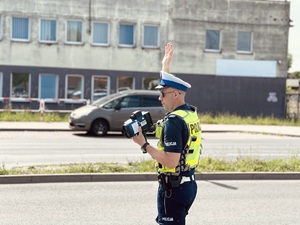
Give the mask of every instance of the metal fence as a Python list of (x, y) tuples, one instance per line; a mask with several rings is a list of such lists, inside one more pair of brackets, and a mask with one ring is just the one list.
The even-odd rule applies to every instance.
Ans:
[[(81, 106), (86, 105), (90, 103), (90, 101), (86, 99), (49, 99), (27, 98), (20, 98), (0, 97), (0, 112), (26, 112), (41, 113), (42, 116), (45, 113), (69, 113), (75, 109)], [(286, 117), (288, 118), (297, 120), (300, 119), (300, 93), (295, 93), (293, 94), (286, 94)]]
[(49, 99), (27, 98), (17, 98), (4, 97), (0, 98), (0, 112), (25, 112), (40, 113), (41, 117), (42, 120), (43, 118), (44, 113), (69, 113), (75, 109), (81, 106), (86, 105), (90, 103), (89, 100), (83, 99)]

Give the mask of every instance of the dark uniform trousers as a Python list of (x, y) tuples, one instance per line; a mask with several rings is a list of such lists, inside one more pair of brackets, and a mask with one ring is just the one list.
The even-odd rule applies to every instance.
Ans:
[(185, 225), (185, 218), (188, 213), (188, 211), (193, 203), (197, 193), (197, 184), (195, 180), (183, 183), (178, 187), (166, 190), (162, 184), (159, 185), (157, 199), (158, 215), (156, 219), (156, 222), (161, 225)]

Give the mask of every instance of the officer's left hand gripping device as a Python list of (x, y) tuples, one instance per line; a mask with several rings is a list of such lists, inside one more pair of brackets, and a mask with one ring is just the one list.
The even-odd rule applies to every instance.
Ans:
[(143, 134), (147, 142), (146, 135), (146, 133), (149, 132), (154, 132), (155, 130), (155, 123), (154, 125), (151, 116), (149, 112), (141, 111), (135, 111), (130, 117), (130, 119), (126, 120), (123, 125), (122, 130), (123, 135), (128, 138), (130, 138), (139, 134), (138, 129), (139, 125), (141, 127), (142, 131)]

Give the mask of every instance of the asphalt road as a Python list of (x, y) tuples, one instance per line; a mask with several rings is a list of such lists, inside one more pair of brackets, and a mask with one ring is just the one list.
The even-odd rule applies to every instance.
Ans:
[[(138, 146), (128, 139), (118, 134), (112, 134), (106, 137), (99, 138), (88, 136), (83, 133), (63, 132), (58, 132), (16, 131), (11, 131), (7, 132), (0, 132), (0, 162), (7, 168), (18, 166), (22, 166), (46, 164), (74, 163), (87, 162), (118, 162), (125, 163), (131, 161), (150, 159), (149, 154), (142, 154)], [(280, 158), (289, 157), (293, 155), (298, 155), (300, 151), (300, 137), (292, 137), (273, 135), (242, 133), (232, 133), (226, 132), (224, 133), (203, 133), (203, 158), (208, 156), (228, 160), (244, 157), (252, 157), (260, 159), (271, 158)], [(156, 145), (157, 140), (153, 136), (148, 139), (152, 145)]]
[[(0, 217), (1, 225), (50, 225), (54, 224), (75, 225), (134, 225), (138, 224), (149, 225), (155, 225), (154, 220), (156, 216), (156, 198), (157, 182), (100, 182), (98, 183), (58, 183), (7, 185), (0, 185)], [(300, 217), (300, 180), (292, 181), (198, 181), (198, 194), (187, 218), (187, 224), (202, 225), (271, 225), (299, 225)]]

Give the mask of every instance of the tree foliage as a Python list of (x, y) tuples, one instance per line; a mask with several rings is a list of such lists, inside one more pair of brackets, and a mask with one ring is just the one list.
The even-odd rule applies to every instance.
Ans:
[[(297, 72), (288, 73), (288, 78), (293, 79), (300, 79), (300, 71), (295, 71)], [(288, 68), (289, 70), (292, 66), (293, 62), (293, 58), (292, 54), (289, 53), (288, 56)]]
[(300, 79), (300, 71), (295, 71), (297, 72), (290, 73), (288, 74), (288, 78), (293, 79)]
[(293, 59), (292, 54), (288, 53), (288, 70), (292, 67)]

